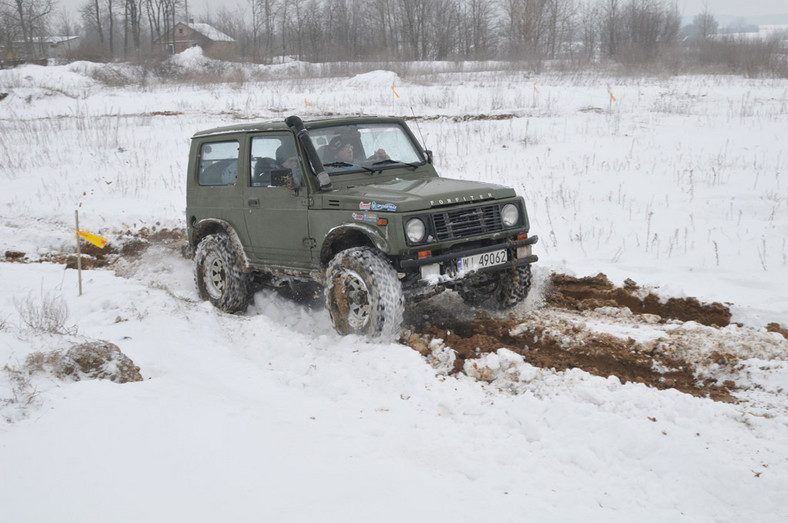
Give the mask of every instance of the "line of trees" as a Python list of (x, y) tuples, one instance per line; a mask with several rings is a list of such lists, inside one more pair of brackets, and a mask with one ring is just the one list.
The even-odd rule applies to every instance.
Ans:
[(140, 59), (150, 55), (153, 48), (153, 43), (163, 38), (177, 22), (182, 21), (184, 0), (86, 0), (79, 11), (85, 38), (83, 50), (88, 49), (94, 57), (133, 59)]
[[(285, 55), (312, 62), (344, 61), (467, 60), (491, 59), (525, 61), (537, 66), (547, 60), (560, 60), (576, 65), (607, 60), (631, 66), (648, 65), (660, 62), (676, 66), (690, 58), (716, 60), (736, 43), (732, 38), (723, 46), (716, 20), (707, 12), (697, 15), (690, 26), (684, 28), (674, 0), (247, 0), (236, 7), (221, 7), (200, 19), (237, 40), (238, 59), (267, 63)], [(0, 0), (0, 44), (6, 48), (21, 47), (32, 57), (35, 37), (76, 31), (79, 25), (82, 34), (81, 59), (144, 59), (156, 55), (156, 45), (163, 46), (162, 38), (176, 23), (189, 19), (188, 0), (84, 0), (77, 21), (65, 11), (54, 17), (54, 0)], [(767, 46), (761, 49), (771, 60), (780, 53), (776, 43), (761, 43)]]
[(507, 59), (536, 61), (569, 57), (575, 59), (596, 60), (600, 58), (623, 59), (628, 53), (638, 60), (657, 57), (661, 49), (676, 44), (682, 20), (672, 0), (418, 0), (247, 0), (248, 9), (241, 11), (221, 11), (208, 16), (208, 21), (238, 39), (242, 55), (265, 61), (275, 56), (288, 55), (310, 61), (365, 60), (454, 60)]

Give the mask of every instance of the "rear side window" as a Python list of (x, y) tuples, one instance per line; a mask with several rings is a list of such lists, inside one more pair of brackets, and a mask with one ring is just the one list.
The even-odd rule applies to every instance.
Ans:
[(200, 153), (198, 184), (202, 186), (223, 186), (234, 185), (237, 179), (238, 167), (239, 141), (220, 142), (206, 143), (201, 146)]

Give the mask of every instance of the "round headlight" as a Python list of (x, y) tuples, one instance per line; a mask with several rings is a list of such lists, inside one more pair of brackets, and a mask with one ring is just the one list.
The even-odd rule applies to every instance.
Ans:
[(519, 211), (516, 205), (512, 204), (505, 204), (501, 210), (501, 216), (502, 222), (505, 227), (511, 227), (517, 224), (519, 220)]
[(425, 237), (426, 229), (424, 222), (418, 218), (412, 218), (407, 222), (405, 227), (406, 233), (408, 240), (412, 243), (418, 243), (422, 241)]

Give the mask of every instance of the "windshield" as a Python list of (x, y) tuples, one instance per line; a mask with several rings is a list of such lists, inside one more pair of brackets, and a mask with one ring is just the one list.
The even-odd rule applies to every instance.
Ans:
[(350, 125), (340, 125), (310, 129), (309, 134), (327, 173), (331, 175), (362, 171), (374, 172), (393, 167), (409, 166), (414, 168), (424, 163), (424, 159), (421, 154), (417, 145), (400, 125), (393, 123), (357, 123)]

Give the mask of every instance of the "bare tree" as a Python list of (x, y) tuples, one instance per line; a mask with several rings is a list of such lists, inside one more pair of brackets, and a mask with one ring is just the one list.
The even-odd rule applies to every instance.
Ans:
[(401, 53), (400, 45), (399, 14), (395, 0), (373, 0), (368, 3), (366, 12), (370, 30), (370, 36), (376, 53), (387, 58), (399, 58)]
[(549, 58), (554, 59), (563, 54), (562, 46), (566, 45), (568, 52), (571, 52), (571, 47), (575, 39), (575, 26), (578, 10), (575, 0), (547, 0), (545, 11), (545, 53)]
[(82, 19), (86, 26), (95, 30), (98, 37), (98, 43), (103, 52), (108, 50), (109, 56), (113, 56), (114, 52), (114, 25), (113, 2), (118, 0), (90, 0), (82, 6), (81, 10)]
[(428, 26), (425, 40), (427, 41), (428, 45), (430, 59), (444, 60), (457, 51), (457, 28), (459, 25), (459, 11), (456, 2), (452, 0), (433, 0), (431, 7), (433, 13), (428, 16)]
[(306, 13), (305, 0), (290, 0), (292, 14), (290, 20), (290, 22), (286, 29), (288, 35), (291, 40), (295, 40), (296, 52), (297, 58), (301, 61), (303, 54), (303, 45), (304, 33), (306, 25)]
[(615, 57), (618, 53), (619, 41), (621, 38), (621, 23), (620, 0), (605, 0), (600, 13), (602, 19), (601, 24), (601, 44), (605, 55), (609, 57)]
[(14, 20), (13, 12), (8, 5), (0, 2), (0, 44), (5, 44), (6, 51), (7, 50), (13, 51), (14, 46), (13, 43), (18, 37), (18, 29)]
[(670, 5), (664, 0), (631, 0), (622, 13), (621, 21), (623, 45), (616, 57), (621, 61), (633, 64), (639, 64), (652, 62), (656, 60), (664, 49), (675, 43), (680, 26), (680, 18), (675, 5)]
[(698, 38), (702, 40), (707, 40), (718, 32), (719, 25), (715, 17), (708, 12), (708, 6), (706, 3), (704, 12), (697, 15), (693, 19), (693, 25), (696, 29)]
[(109, 48), (110, 55), (114, 58), (114, 22), (113, 5), (116, 0), (104, 0), (106, 3), (108, 14), (108, 18), (109, 32), (108, 36)]
[(12, 9), (8, 11), (9, 19), (19, 30), (21, 34), (26, 56), (28, 58), (34, 58), (36, 55), (34, 44), (35, 35), (43, 36), (46, 30), (46, 26), (47, 18), (52, 11), (53, 7), (53, 0), (13, 0)]
[(269, 62), (273, 54), (276, 20), (279, 7), (279, 0), (258, 0), (260, 12), (262, 16), (263, 36), (263, 58)]
[(251, 11), (251, 49), (249, 54), (256, 62), (260, 57), (259, 51), (260, 41), (260, 32), (262, 24), (262, 18), (259, 0), (247, 0), (247, 2)]
[[(174, 46), (174, 42), (168, 42), (162, 38), (169, 33), (176, 23), (177, 11), (182, 5), (182, 0), (145, 0), (145, 9), (149, 22), (152, 42), (159, 39), (161, 47)], [(161, 51), (166, 49), (159, 49)]]
[(540, 60), (548, 54), (550, 37), (550, 27), (549, 14), (550, 0), (503, 0), (503, 7), (506, 24), (506, 35), (510, 56), (519, 58), (524, 57), (534, 60)]
[[(133, 52), (139, 57), (141, 38), (141, 18), (143, 13), (142, 6), (143, 0), (125, 0), (124, 7), (124, 56), (128, 57), (130, 44)], [(131, 45), (128, 38), (131, 37)]]
[(495, 40), (493, 26), (496, 10), (493, 0), (466, 0), (458, 3), (458, 28), (457, 35), (460, 54), (464, 57), (474, 59), (489, 58), (493, 50)]
[(81, 30), (81, 28), (74, 18), (71, 10), (66, 8), (61, 8), (57, 14), (57, 21), (54, 28), (56, 34), (67, 36), (75, 36), (79, 34)]
[(317, 0), (307, 0), (305, 21), (304, 19), (307, 51), (306, 56), (313, 61), (320, 61), (324, 59), (325, 53), (324, 39), (325, 31), (323, 20), (322, 4)]
[(601, 45), (600, 43), (602, 31), (600, 25), (603, 18), (601, 12), (601, 8), (597, 5), (589, 3), (584, 3), (580, 8), (579, 15), (582, 22), (579, 24), (583, 51), (583, 59), (587, 62), (593, 62), (596, 58)]
[(105, 48), (105, 38), (103, 28), (103, 21), (101, 8), (99, 0), (90, 0), (84, 4), (80, 10), (84, 25), (95, 30), (98, 38), (100, 47)]

